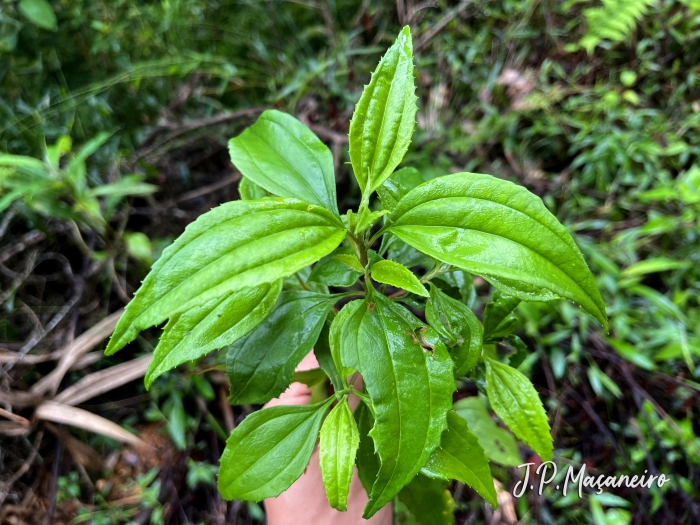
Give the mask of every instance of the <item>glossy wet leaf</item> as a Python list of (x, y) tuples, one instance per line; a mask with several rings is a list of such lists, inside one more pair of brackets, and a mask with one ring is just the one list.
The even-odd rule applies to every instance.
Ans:
[(343, 378), (347, 378), (358, 365), (357, 348), (357, 337), (343, 337), (344, 332), (355, 333), (357, 330), (364, 314), (360, 309), (366, 306), (363, 300), (358, 299), (350, 302), (345, 305), (334, 318), (330, 327), (329, 342), (330, 349), (333, 360), (337, 368), (340, 372)]
[(482, 326), (472, 311), (463, 303), (448, 296), (435, 285), (431, 285), (430, 292), (430, 297), (426, 304), (425, 313), (427, 322), (443, 337), (448, 340), (450, 354), (455, 364), (454, 377), (462, 377), (475, 366), (481, 356), (482, 346)]
[(326, 321), (317, 340), (313, 350), (320, 367), (330, 380), (335, 390), (340, 391), (345, 388), (345, 381), (341, 375), (341, 371), (337, 366), (333, 359), (331, 351), (329, 338), (330, 334), (330, 322)]
[(455, 523), (454, 510), (454, 503), (449, 488), (449, 482), (439, 479), (434, 479), (419, 473), (411, 482), (402, 489), (398, 496), (402, 502), (420, 525), (451, 525)]
[(492, 476), (486, 456), (475, 435), (470, 432), (467, 422), (453, 411), (447, 413), (448, 428), (442, 435), (440, 446), (434, 450), (421, 472), (432, 477), (448, 480), (456, 479), (470, 486), (495, 509), (497, 505), (497, 498)]
[(332, 306), (338, 300), (338, 296), (302, 291), (284, 291), (271, 314), (253, 330), (229, 346), (227, 350), (226, 368), (230, 381), (230, 401), (235, 404), (264, 403), (283, 392), (290, 383), (295, 368), (310, 351), (317, 340)]
[(364, 269), (360, 262), (355, 255), (345, 254), (336, 254), (333, 258), (354, 270), (360, 273), (364, 273)]
[[(356, 283), (362, 272), (350, 267), (342, 261), (337, 259), (340, 254), (326, 256), (315, 265), (309, 277), (309, 281), (321, 283), (327, 286), (340, 287), (349, 287)], [(357, 258), (353, 255), (346, 254), (347, 257), (353, 257), (357, 262)]]
[(308, 464), (315, 446), (321, 424), (332, 398), (314, 405), (276, 406), (254, 412), (235, 428), (228, 439), (221, 459), (218, 480), (218, 488), (221, 495), (228, 500), (236, 499), (255, 501), (278, 496), (301, 476)]
[(306, 126), (291, 115), (275, 110), (264, 111), (255, 123), (229, 142), (229, 152), (233, 163), (245, 177), (270, 193), (283, 197), (294, 197), (309, 203), (322, 206), (338, 215), (334, 172), (333, 157), (327, 146)]
[(194, 360), (212, 351), (229, 345), (255, 328), (270, 312), (274, 306), (281, 291), (281, 281), (270, 284), (265, 283), (254, 288), (245, 288), (226, 296), (214, 299), (203, 305), (175, 315), (169, 320), (157, 346), (145, 377), (145, 383), (147, 390), (157, 377), (180, 364)]
[(371, 273), (372, 277), (375, 281), (396, 287), (424, 297), (430, 296), (425, 287), (415, 275), (406, 267), (396, 262), (389, 260), (383, 260), (374, 264), (371, 268)]
[(552, 456), (553, 446), (547, 415), (538, 394), (529, 379), (517, 370), (492, 359), (486, 357), (486, 378), (488, 398), (492, 408), (515, 435), (527, 444), (546, 461), (551, 460)]
[(490, 302), (486, 305), (484, 313), (484, 340), (488, 342), (499, 341), (509, 334), (515, 327), (517, 323), (517, 318), (510, 315), (521, 301), (520, 299), (503, 293), (497, 290), (493, 295)]
[(512, 433), (496, 424), (489, 414), (483, 402), (477, 397), (469, 397), (457, 401), (454, 405), (454, 411), (466, 420), (472, 433), (476, 436), (488, 459), (504, 466), (511, 467), (517, 466), (523, 462), (519, 450), (518, 444)]
[(404, 196), (388, 220), (386, 230), (420, 251), (437, 259), (482, 276), (507, 293), (523, 300), (549, 300), (560, 297), (569, 299), (579, 304), (607, 328), (605, 307), (593, 277), (575, 243), (567, 231), (547, 209), (539, 198), (520, 186), (488, 175), (459, 173), (436, 178), (421, 185)]
[(375, 423), (370, 433), (381, 462), (364, 514), (366, 520), (393, 498), (418, 472), (434, 448), (438, 446), (441, 433), (446, 427), (446, 413), (451, 407), (451, 395), (455, 388), (452, 372), (452, 362), (444, 346), (435, 332), (427, 328), (407, 310), (375, 292), (369, 300), (362, 303), (353, 311), (341, 334), (341, 356), (345, 365), (359, 370), (375, 410)]
[(349, 406), (346, 397), (334, 407), (326, 418), (321, 429), (320, 436), (319, 456), (323, 482), (325, 487), (327, 498), (331, 507), (343, 511), (347, 510), (347, 502), (351, 480), (355, 463), (355, 458), (360, 439), (357, 425)]
[(415, 124), (415, 117), (417, 110), (413, 69), (413, 50), (410, 30), (407, 25), (402, 31), (397, 39), (382, 58), (369, 83), (364, 89), (361, 98), (357, 104), (350, 124), (349, 137), (349, 152), (354, 174), (363, 193), (372, 192), (388, 178), (403, 158), (410, 144)]
[(385, 209), (391, 211), (395, 209), (399, 201), (411, 190), (424, 182), (424, 180), (418, 170), (412, 167), (405, 167), (394, 172), (377, 189), (377, 193)]
[(163, 322), (170, 317), (246, 287), (253, 287), (265, 283), (271, 283), (292, 274), (333, 251), (345, 237), (345, 231), (338, 219), (325, 209), (293, 199), (269, 199), (258, 201), (235, 201), (220, 206), (201, 216), (170, 246), (164, 250), (121, 317), (106, 351), (109, 356), (134, 339), (140, 331)]

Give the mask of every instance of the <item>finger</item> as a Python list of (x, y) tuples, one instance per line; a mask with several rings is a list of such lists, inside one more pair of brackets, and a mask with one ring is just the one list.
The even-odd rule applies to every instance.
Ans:
[[(303, 383), (294, 382), (277, 398), (273, 399), (262, 407), (267, 408), (280, 405), (300, 405), (309, 404), (311, 399), (312, 389)], [(296, 368), (296, 371), (303, 371), (320, 367), (313, 352), (309, 352)]]

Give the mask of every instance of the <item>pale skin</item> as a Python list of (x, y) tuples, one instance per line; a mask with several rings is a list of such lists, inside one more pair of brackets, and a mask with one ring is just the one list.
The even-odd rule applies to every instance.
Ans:
[[(310, 525), (325, 525), (331, 523), (335, 525), (391, 525), (393, 517), (391, 505), (387, 505), (379, 511), (369, 520), (363, 520), (362, 514), (368, 498), (355, 469), (351, 483), (346, 512), (339, 512), (329, 507), (322, 480), (317, 446), (307, 468), (300, 478), (278, 497), (265, 500), (265, 505), (268, 525), (296, 525), (303, 523)], [(265, 407), (280, 405), (301, 405), (310, 403), (312, 391), (308, 386), (300, 383), (292, 383), (288, 389), (278, 398), (271, 400)], [(319, 366), (314, 355), (310, 352), (296, 369), (298, 370), (309, 370)], [(359, 401), (354, 395), (349, 398), (350, 407), (354, 409)]]

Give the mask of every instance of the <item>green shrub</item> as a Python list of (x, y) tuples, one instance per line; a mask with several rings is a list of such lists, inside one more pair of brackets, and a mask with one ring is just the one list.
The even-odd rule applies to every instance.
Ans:
[[(309, 406), (278, 406), (253, 413), (231, 433), (221, 460), (218, 487), (225, 498), (255, 500), (277, 496), (294, 482), (306, 468), (320, 432), (321, 467), (330, 505), (344, 511), (354, 463), (370, 498), (364, 514), (367, 519), (398, 495), (411, 500), (411, 484), (422, 483), (426, 490), (444, 491), (444, 482), (424, 483), (424, 477), (468, 483), (495, 508), (496, 495), (485, 449), (451, 402), (457, 379), (467, 376), (483, 382), (492, 408), (517, 436), (548, 461), (553, 448), (546, 412), (531, 382), (514, 367), (524, 359), (523, 343), (513, 336), (512, 310), (521, 302), (565, 298), (576, 302), (607, 328), (605, 307), (589, 269), (571, 236), (536, 196), (521, 187), (486, 174), (458, 173), (422, 182), (409, 167), (396, 171), (410, 143), (417, 114), (411, 33), (406, 27), (381, 61), (356, 106), (349, 130), (350, 160), (362, 197), (357, 211), (339, 215), (331, 152), (311, 131), (291, 116), (267, 110), (251, 128), (229, 142), (232, 160), (245, 177), (242, 196), (257, 198), (227, 203), (201, 216), (163, 253), (120, 319), (106, 351), (110, 355), (137, 337), (139, 332), (169, 319), (146, 376), (146, 385), (171, 368), (226, 346), (233, 404), (264, 403), (280, 394), (294, 379), (315, 386), (330, 380), (334, 393)], [(464, 302), (445, 293), (445, 282), (468, 289), (473, 272), (500, 289), (487, 307), (482, 325)], [(413, 249), (433, 260), (432, 269), (420, 277), (412, 272), (399, 254)], [(498, 361), (493, 344), (507, 338), (520, 350), (505, 362)], [(313, 348), (321, 369), (294, 375), (295, 367)], [(347, 398), (354, 392), (363, 401), (353, 416)], [(369, 198), (377, 191), (383, 209), (371, 210)], [(415, 316), (411, 309), (424, 310), (427, 323)]]

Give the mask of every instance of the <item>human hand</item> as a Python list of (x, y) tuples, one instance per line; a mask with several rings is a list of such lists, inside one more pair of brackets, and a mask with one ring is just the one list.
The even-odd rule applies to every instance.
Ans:
[[(326, 497), (319, 462), (318, 446), (316, 447), (307, 468), (300, 478), (278, 497), (265, 500), (265, 505), (268, 525), (297, 525), (301, 523), (309, 525), (358, 525), (362, 524), (373, 525), (391, 525), (393, 517), (391, 505), (387, 505), (368, 520), (362, 519), (362, 512), (368, 500), (367, 494), (362, 486), (355, 467), (350, 487), (346, 512), (340, 512), (330, 507)], [(265, 408), (278, 405), (301, 405), (310, 403), (312, 389), (302, 383), (292, 383), (288, 389), (278, 398), (266, 403)], [(319, 366), (313, 353), (309, 353), (297, 368), (298, 371), (313, 369)], [(350, 396), (349, 403), (353, 410), (360, 401), (354, 396)]]

